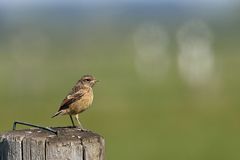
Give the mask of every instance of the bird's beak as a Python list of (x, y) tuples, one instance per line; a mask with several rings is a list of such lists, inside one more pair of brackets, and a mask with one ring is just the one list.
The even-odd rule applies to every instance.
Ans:
[(95, 79), (90, 83), (91, 85), (92, 86), (93, 86), (98, 82), (100, 81)]

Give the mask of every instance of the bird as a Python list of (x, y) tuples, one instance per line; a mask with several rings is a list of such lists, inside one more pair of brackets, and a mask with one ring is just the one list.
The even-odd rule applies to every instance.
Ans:
[(93, 93), (93, 86), (99, 81), (95, 79), (95, 77), (91, 75), (83, 75), (80, 80), (77, 81), (77, 82), (67, 96), (65, 97), (60, 105), (59, 110), (51, 117), (53, 118), (59, 115), (69, 115), (70, 118), (72, 123), (73, 127), (76, 127), (73, 120), (72, 116), (75, 116), (76, 121), (77, 121), (80, 128), (80, 129), (84, 130), (84, 129), (80, 121), (79, 120), (79, 114), (89, 108), (92, 104), (94, 96)]

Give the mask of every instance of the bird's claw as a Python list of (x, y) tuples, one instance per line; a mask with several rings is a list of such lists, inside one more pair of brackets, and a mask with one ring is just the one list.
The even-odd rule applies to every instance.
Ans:
[(75, 128), (79, 128), (77, 129), (83, 132), (88, 132), (89, 130), (84, 128), (78, 127)]

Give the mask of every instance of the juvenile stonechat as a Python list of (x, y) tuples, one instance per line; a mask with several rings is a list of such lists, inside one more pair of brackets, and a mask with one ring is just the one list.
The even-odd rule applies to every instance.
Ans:
[(81, 77), (81, 78), (75, 85), (72, 89), (70, 93), (66, 96), (62, 102), (58, 111), (52, 117), (52, 118), (57, 116), (60, 115), (69, 115), (72, 123), (75, 128), (74, 120), (73, 122), (72, 115), (74, 115), (81, 129), (83, 129), (83, 128), (79, 120), (78, 114), (84, 111), (89, 108), (93, 101), (93, 91), (92, 87), (94, 86), (96, 82), (99, 82), (91, 75), (85, 75)]

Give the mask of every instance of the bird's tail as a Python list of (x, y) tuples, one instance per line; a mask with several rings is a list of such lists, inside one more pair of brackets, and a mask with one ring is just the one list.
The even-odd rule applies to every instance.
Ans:
[(57, 112), (50, 118), (53, 118), (59, 115), (63, 114), (63, 111), (61, 110)]

